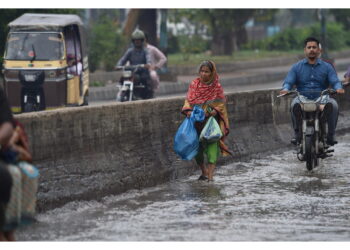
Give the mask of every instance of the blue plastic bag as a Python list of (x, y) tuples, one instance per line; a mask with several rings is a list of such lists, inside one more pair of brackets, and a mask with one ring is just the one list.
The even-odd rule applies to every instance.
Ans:
[(203, 109), (198, 106), (195, 106), (192, 112), (190, 118), (186, 117), (178, 129), (174, 138), (174, 151), (184, 160), (190, 160), (194, 158), (198, 152), (199, 145), (199, 141), (197, 132), (194, 125), (196, 121), (204, 121), (205, 115)]
[(205, 113), (203, 109), (199, 106), (195, 105), (191, 114), (191, 118), (195, 119), (193, 120), (197, 122), (202, 122), (205, 118)]

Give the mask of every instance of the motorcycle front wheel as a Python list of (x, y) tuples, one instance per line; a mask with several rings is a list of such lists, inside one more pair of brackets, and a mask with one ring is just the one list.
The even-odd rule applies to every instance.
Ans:
[(119, 93), (118, 91), (117, 100), (119, 102), (124, 102), (129, 100), (129, 95), (130, 91), (120, 91)]
[(315, 168), (317, 161), (317, 157), (314, 142), (314, 137), (312, 136), (306, 136), (305, 139), (305, 154), (306, 166), (307, 170), (311, 171), (314, 167)]
[(24, 112), (30, 112), (39, 111), (38, 105), (33, 103), (27, 102), (29, 103), (25, 103), (24, 108)]

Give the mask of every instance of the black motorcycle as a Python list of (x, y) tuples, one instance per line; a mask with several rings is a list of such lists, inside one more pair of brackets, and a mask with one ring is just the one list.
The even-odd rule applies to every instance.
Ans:
[(19, 71), (19, 77), (21, 84), (21, 106), (22, 112), (31, 112), (36, 111), (45, 110), (45, 99), (43, 87), (44, 82), (45, 78), (45, 72), (41, 70), (29, 70), (25, 71)]
[(279, 97), (290, 95), (296, 95), (300, 102), (301, 116), (301, 124), (302, 132), (300, 144), (297, 145), (297, 158), (301, 161), (306, 161), (306, 169), (310, 171), (319, 165), (319, 159), (324, 159), (333, 155), (329, 154), (335, 151), (333, 149), (329, 149), (331, 145), (327, 145), (326, 140), (328, 126), (327, 125), (327, 112), (324, 112), (325, 105), (321, 103), (323, 96), (333, 94), (337, 92), (332, 89), (327, 89), (322, 91), (320, 97), (315, 100), (311, 100), (301, 95), (298, 91), (294, 90), (282, 95), (276, 96)]
[(136, 100), (149, 99), (153, 98), (154, 93), (151, 84), (151, 80), (150, 76), (149, 71), (143, 63), (138, 65), (124, 66), (117, 66), (115, 70), (122, 70), (123, 72), (118, 85), (117, 86), (119, 89), (116, 99), (118, 102), (122, 102)]

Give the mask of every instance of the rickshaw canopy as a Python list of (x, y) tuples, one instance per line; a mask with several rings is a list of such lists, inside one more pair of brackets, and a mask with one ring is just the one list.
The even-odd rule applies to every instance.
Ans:
[(81, 20), (79, 16), (70, 14), (38, 14), (26, 13), (24, 14), (8, 24), (12, 31), (17, 31), (34, 30), (32, 29), (41, 30), (58, 30), (66, 26), (70, 25), (74, 25), (83, 26), (83, 22)]

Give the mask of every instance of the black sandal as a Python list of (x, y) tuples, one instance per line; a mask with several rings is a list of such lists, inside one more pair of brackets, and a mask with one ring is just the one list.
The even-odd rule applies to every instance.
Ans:
[(208, 180), (208, 177), (201, 175), (199, 175), (201, 176), (197, 179), (201, 181)]

